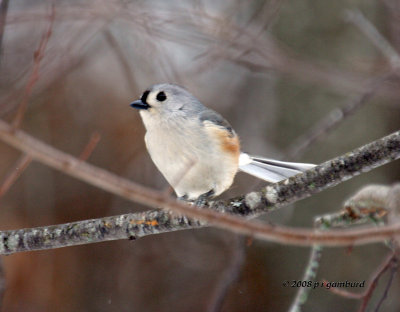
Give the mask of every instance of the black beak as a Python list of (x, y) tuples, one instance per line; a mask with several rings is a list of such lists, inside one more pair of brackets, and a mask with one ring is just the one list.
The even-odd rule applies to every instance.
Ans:
[(146, 103), (142, 102), (142, 100), (137, 100), (133, 102), (129, 105), (132, 107), (141, 110), (139, 109), (144, 109), (146, 110), (151, 106)]

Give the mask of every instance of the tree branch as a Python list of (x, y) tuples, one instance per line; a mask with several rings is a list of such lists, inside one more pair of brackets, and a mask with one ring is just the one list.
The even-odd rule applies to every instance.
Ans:
[(193, 221), (183, 216), (180, 217), (172, 216), (170, 212), (155, 210), (150, 211), (88, 220), (56, 225), (34, 228), (0, 232), (0, 254), (9, 254), (17, 252), (58, 248), (120, 239), (135, 239), (143, 236), (199, 227), (201, 223), (197, 221)]
[(0, 186), (0, 198), (5, 195), (10, 188), (17, 180), (30, 164), (32, 160), (32, 158), (25, 154), (18, 159), (16, 163), (9, 172)]
[[(227, 201), (213, 201), (205, 204), (210, 210), (189, 205), (120, 177), (104, 170), (83, 162), (40, 141), (19, 130), (15, 130), (8, 124), (0, 120), (0, 139), (29, 155), (34, 159), (62, 172), (129, 200), (139, 202), (155, 208), (162, 207), (201, 221), (186, 220), (182, 225), (184, 229), (193, 224), (197, 226), (209, 224), (221, 228), (280, 243), (308, 246), (315, 244), (337, 246), (341, 245), (360, 244), (381, 241), (400, 233), (400, 223), (376, 229), (361, 229), (346, 231), (332, 231), (325, 234), (303, 229), (295, 229), (266, 225), (259, 222), (249, 222), (244, 219), (230, 215), (256, 216), (291, 203), (338, 184), (352, 177), (394, 160), (400, 157), (400, 131), (394, 133), (320, 165), (308, 171), (275, 184), (270, 185), (257, 192), (253, 192)], [(7, 253), (26, 250), (47, 248), (48, 240), (57, 240), (53, 247), (69, 246), (70, 242), (65, 241), (63, 236), (58, 236), (60, 228), (64, 228), (77, 244), (99, 241), (143, 236), (172, 230), (169, 225), (184, 217), (171, 218), (163, 222), (161, 229), (152, 224), (145, 224), (147, 230), (143, 232), (141, 227), (133, 231), (125, 231), (123, 236), (120, 229), (114, 229), (113, 224), (130, 229), (130, 224), (121, 225), (120, 221), (128, 219), (130, 223), (142, 222), (144, 218), (138, 219), (136, 214), (122, 216), (110, 217), (95, 220), (83, 221), (70, 224), (22, 230), (0, 232), (0, 252)], [(110, 231), (106, 227), (99, 228), (99, 224), (111, 224)], [(157, 212), (150, 211), (154, 219), (158, 222)], [(166, 217), (165, 213), (159, 212), (162, 217)], [(178, 226), (175, 230), (183, 229)]]
[(317, 141), (321, 141), (327, 134), (338, 127), (342, 122), (355, 113), (367, 103), (375, 94), (380, 87), (390, 78), (394, 76), (393, 72), (382, 76), (371, 83), (370, 88), (356, 98), (355, 100), (353, 99), (343, 107), (339, 108), (336, 108), (330, 112), (319, 121), (309, 130), (304, 134), (298, 137), (287, 150), (285, 154), (287, 159), (296, 159), (310, 146)]
[(388, 60), (392, 68), (395, 70), (399, 69), (400, 65), (400, 56), (396, 50), (388, 41), (364, 15), (359, 10), (353, 9), (355, 10), (346, 10), (345, 15), (346, 19), (356, 25), (364, 34), (382, 53)]
[[(385, 259), (379, 267), (377, 271), (372, 277), (370, 280), (369, 285), (367, 289), (362, 295), (363, 300), (358, 312), (365, 312), (367, 308), (369, 302), (376, 287), (377, 287), (379, 280), (384, 273), (390, 268), (393, 267), (397, 268), (398, 260), (397, 261), (397, 256), (395, 252), (393, 252)], [(381, 297), (384, 299), (385, 296)], [(379, 303), (378, 306), (380, 305)]]
[(49, 16), (49, 22), (46, 31), (43, 35), (38, 47), (34, 53), (34, 61), (32, 71), (27, 83), (25, 89), (22, 99), (20, 103), (16, 114), (13, 121), (13, 127), (17, 128), (21, 125), (28, 103), (28, 101), (32, 93), (33, 88), (39, 79), (39, 72), (41, 60), (43, 59), (47, 44), (49, 40), (52, 33), (53, 25), (55, 18), (55, 6), (53, 2), (51, 9), (51, 12)]

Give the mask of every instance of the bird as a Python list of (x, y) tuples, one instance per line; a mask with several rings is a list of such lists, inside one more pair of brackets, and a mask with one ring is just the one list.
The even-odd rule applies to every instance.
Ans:
[(220, 114), (205, 106), (185, 88), (174, 84), (166, 83), (153, 85), (144, 91), (140, 98), (129, 105), (138, 110), (146, 130), (145, 137), (145, 144), (148, 152), (153, 162), (174, 190), (178, 198), (192, 202), (216, 197), (230, 188), (238, 171), (242, 171), (271, 183), (275, 183), (314, 167), (314, 164), (286, 162), (250, 155), (241, 151), (239, 138), (233, 128)]

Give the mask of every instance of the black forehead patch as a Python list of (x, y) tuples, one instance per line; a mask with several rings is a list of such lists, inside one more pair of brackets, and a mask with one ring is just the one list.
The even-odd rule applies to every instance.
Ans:
[(146, 90), (142, 95), (140, 100), (145, 104), (149, 104), (147, 102), (147, 98), (150, 92), (149, 90)]

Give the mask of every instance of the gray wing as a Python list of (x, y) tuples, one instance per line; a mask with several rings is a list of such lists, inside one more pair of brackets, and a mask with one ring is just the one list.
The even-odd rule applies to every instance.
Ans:
[(224, 128), (228, 130), (231, 134), (234, 137), (235, 133), (233, 129), (227, 120), (222, 117), (221, 115), (216, 112), (208, 108), (203, 111), (200, 114), (199, 118), (201, 122), (203, 122), (207, 121)]

